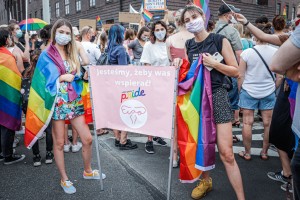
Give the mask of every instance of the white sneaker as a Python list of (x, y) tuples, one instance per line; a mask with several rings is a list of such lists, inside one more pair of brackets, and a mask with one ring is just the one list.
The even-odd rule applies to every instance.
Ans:
[(64, 147), (64, 152), (66, 152), (66, 153), (70, 151), (71, 145), (71, 143), (67, 144), (65, 144)]
[(16, 138), (15, 136), (13, 144), (13, 148), (16, 148), (19, 144), (20, 140), (17, 136)]
[(79, 151), (80, 151), (80, 150), (82, 147), (82, 143), (81, 142), (77, 142), (77, 144), (76, 145), (72, 145), (72, 152), (75, 153)]

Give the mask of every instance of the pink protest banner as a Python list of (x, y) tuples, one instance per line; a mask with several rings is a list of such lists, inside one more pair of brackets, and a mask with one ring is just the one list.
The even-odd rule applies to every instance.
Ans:
[(175, 81), (176, 75), (176, 71), (174, 67), (162, 67), (140, 66), (91, 66), (89, 70), (91, 88), (95, 122), (96, 129), (105, 128), (110, 128), (120, 130), (127, 131), (171, 139), (173, 114)]

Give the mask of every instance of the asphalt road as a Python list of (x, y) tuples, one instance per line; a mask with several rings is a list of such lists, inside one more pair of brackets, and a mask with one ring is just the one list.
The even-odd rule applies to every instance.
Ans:
[[(111, 134), (105, 136), (99, 137), (101, 155), (102, 168), (107, 177), (104, 181), (104, 191), (100, 191), (100, 186), (99, 181), (87, 180), (83, 180), (82, 176), (83, 168), (81, 153), (66, 153), (65, 157), (67, 172), (71, 181), (72, 181), (77, 189), (77, 193), (72, 195), (68, 195), (64, 193), (59, 184), (60, 178), (55, 164), (47, 165), (43, 163), (41, 167), (33, 167), (32, 162), (32, 152), (24, 148), (23, 144), (17, 148), (17, 152), (27, 154), (24, 162), (9, 166), (5, 166), (0, 162), (0, 199), (33, 199), (87, 199), (132, 200), (155, 200), (166, 199), (169, 156), (170, 147), (155, 146), (156, 153), (152, 155), (147, 154), (144, 150), (144, 143), (146, 138), (134, 134), (130, 136), (132, 140), (138, 142), (139, 148), (135, 150), (127, 151), (120, 151), (114, 147), (114, 141)], [(269, 179), (266, 174), (269, 171), (280, 169), (280, 162), (278, 157), (272, 157), (267, 161), (263, 161), (257, 156), (253, 156), (251, 161), (244, 161), (236, 155), (236, 159), (240, 168), (242, 174), (246, 198), (252, 200), (281, 200), (285, 198), (285, 194), (280, 188), (280, 184)], [(217, 157), (216, 168), (212, 171), (211, 175), (213, 179), (213, 191), (208, 194), (204, 199), (219, 200), (229, 200), (236, 199), (235, 195), (226, 175), (224, 168), (216, 152)], [(179, 169), (173, 169), (172, 174), (172, 190), (171, 197), (175, 200), (190, 200), (190, 193), (197, 184), (181, 184), (178, 180)], [(40, 144), (41, 155), (44, 160), (45, 141), (41, 139)], [(93, 158), (93, 167), (97, 168), (97, 161), (94, 147)], [(253, 141), (253, 146), (259, 148), (261, 145), (261, 140)], [(240, 135), (240, 128), (234, 131)], [(235, 145), (238, 148), (243, 143), (239, 143)], [(258, 126), (256, 133), (261, 131)]]

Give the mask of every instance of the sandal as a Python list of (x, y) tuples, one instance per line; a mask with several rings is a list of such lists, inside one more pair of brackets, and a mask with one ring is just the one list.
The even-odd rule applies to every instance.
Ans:
[(245, 151), (242, 151), (237, 154), (242, 158), (247, 161), (250, 161), (252, 159), (250, 153), (246, 153)]
[(239, 129), (240, 125), (240, 121), (236, 121), (233, 123), (232, 124), (233, 127), (238, 127)]
[(236, 135), (233, 135), (233, 143), (237, 143), (241, 141), (240, 140)]
[(265, 161), (269, 159), (269, 157), (267, 153), (262, 153), (261, 151), (260, 156), (260, 157), (262, 160), (266, 160)]

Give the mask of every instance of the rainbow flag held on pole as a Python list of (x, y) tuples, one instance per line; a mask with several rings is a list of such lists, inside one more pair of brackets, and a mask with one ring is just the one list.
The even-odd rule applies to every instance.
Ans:
[(1, 125), (11, 130), (17, 131), (20, 130), (21, 124), (21, 117), (22, 113), (21, 106), (21, 95), (20, 91), (21, 87), (21, 74), (17, 68), (16, 61), (14, 57), (5, 47), (1, 47), (0, 50), (0, 125)]
[(100, 17), (99, 14), (96, 18), (96, 21), (97, 25), (101, 26), (102, 24), (102, 22)]
[(287, 16), (286, 5), (284, 5), (283, 14), (282, 15), (284, 16), (285, 20), (287, 20)]
[(150, 22), (153, 17), (153, 14), (146, 9), (144, 9), (142, 13), (142, 15), (146, 22)]
[(205, 25), (206, 27), (210, 18), (210, 13), (209, 4), (209, 0), (193, 0), (193, 2), (194, 4), (202, 9), (204, 13), (206, 18), (206, 23)]
[(185, 78), (178, 85), (177, 112), (178, 136), (178, 143), (180, 151), (180, 172), (179, 179), (184, 183), (192, 183), (198, 180), (202, 172), (210, 170), (215, 167), (215, 155), (216, 133), (216, 129), (213, 118), (212, 93), (210, 73), (204, 66), (202, 63), (202, 57), (200, 56), (191, 66)]

